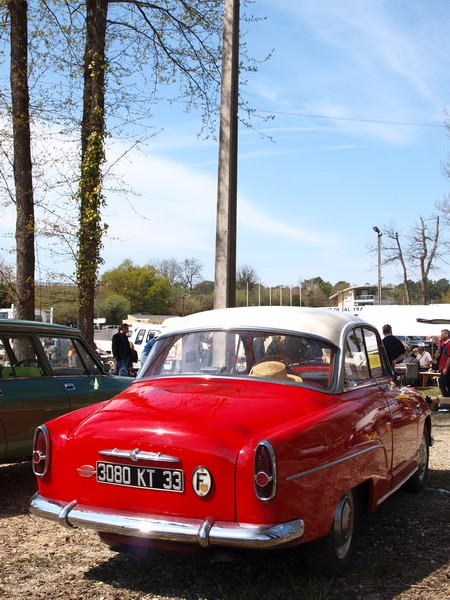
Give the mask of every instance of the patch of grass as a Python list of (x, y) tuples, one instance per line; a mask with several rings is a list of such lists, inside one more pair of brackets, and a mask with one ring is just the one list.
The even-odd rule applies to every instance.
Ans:
[(328, 580), (314, 577), (309, 577), (307, 587), (303, 587), (301, 591), (297, 589), (298, 587), (293, 580), (289, 572), (288, 577), (296, 598), (299, 600), (328, 600), (331, 596), (332, 580)]
[(441, 392), (439, 387), (437, 386), (428, 386), (424, 387), (417, 387), (416, 389), (422, 394), (424, 398), (428, 395), (429, 397), (434, 398), (441, 396)]

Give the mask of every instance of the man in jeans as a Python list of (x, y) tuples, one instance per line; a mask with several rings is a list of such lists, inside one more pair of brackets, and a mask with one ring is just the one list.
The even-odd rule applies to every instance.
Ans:
[(128, 336), (129, 327), (128, 324), (122, 324), (119, 329), (119, 330), (112, 338), (112, 352), (113, 356), (116, 360), (118, 373), (119, 376), (128, 376), (129, 372), (128, 368), (131, 361), (132, 352)]
[(440, 338), (441, 342), (440, 348), (440, 352), (438, 360), (438, 370), (440, 371), (439, 386), (443, 397), (450, 397), (450, 331), (447, 329), (442, 329)]

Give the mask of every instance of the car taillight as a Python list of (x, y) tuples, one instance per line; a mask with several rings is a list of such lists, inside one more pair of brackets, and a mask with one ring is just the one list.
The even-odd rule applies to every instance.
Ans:
[(254, 476), (255, 490), (257, 497), (264, 501), (268, 501), (273, 499), (276, 493), (277, 482), (276, 461), (275, 454), (271, 444), (265, 440), (258, 444), (255, 454), (254, 467)]
[(35, 475), (41, 477), (45, 476), (48, 472), (50, 456), (50, 438), (48, 429), (45, 425), (37, 426), (34, 436), (32, 460), (32, 468)]

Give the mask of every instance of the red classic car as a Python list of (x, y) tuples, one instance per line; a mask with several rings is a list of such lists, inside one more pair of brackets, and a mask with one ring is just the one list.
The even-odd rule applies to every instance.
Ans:
[(207, 311), (178, 319), (158, 337), (135, 382), (115, 398), (51, 421), (36, 430), (32, 465), (38, 480), (38, 492), (30, 501), (31, 512), (67, 526), (92, 528), (109, 544), (174, 547), (190, 545), (205, 549), (268, 549), (302, 544), (310, 571), (329, 577), (341, 573), (351, 560), (360, 514), (371, 512), (403, 484), (416, 492), (426, 485), (431, 434), (430, 410), (419, 392), (397, 385), (376, 329), (358, 318), (327, 310), (280, 307), (257, 307)]

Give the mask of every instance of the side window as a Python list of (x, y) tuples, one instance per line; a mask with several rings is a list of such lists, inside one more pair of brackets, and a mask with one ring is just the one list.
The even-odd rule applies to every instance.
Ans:
[(32, 336), (22, 335), (17, 336), (5, 337), (1, 339), (2, 363), (0, 374), (2, 379), (22, 377), (41, 377), (45, 372)]
[(379, 348), (376, 334), (372, 331), (364, 328), (364, 333), (368, 357), (372, 377), (380, 377), (383, 373), (382, 362)]
[(358, 328), (351, 331), (348, 336), (345, 345), (345, 369), (347, 377), (351, 382), (355, 382), (369, 378), (370, 374), (369, 365), (363, 338), (362, 330)]
[(79, 340), (61, 336), (55, 337), (47, 337), (42, 339), (43, 344), (53, 372), (54, 377), (55, 376), (97, 375), (102, 373), (90, 353)]
[(135, 345), (139, 345), (142, 344), (145, 334), (145, 329), (140, 329), (137, 334), (136, 337), (135, 341)]

